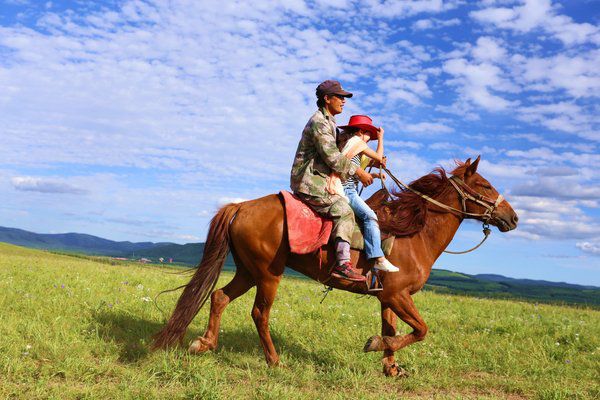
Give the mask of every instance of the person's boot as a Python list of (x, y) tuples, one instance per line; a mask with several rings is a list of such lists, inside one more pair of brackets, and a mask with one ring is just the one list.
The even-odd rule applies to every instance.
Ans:
[(332, 276), (358, 282), (366, 282), (366, 277), (357, 272), (353, 267), (351, 261), (347, 261), (342, 264), (337, 266), (333, 268)]

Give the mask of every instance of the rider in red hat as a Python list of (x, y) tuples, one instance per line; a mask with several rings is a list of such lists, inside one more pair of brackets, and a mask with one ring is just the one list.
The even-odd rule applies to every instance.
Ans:
[[(346, 126), (339, 126), (344, 132), (339, 135), (341, 151), (356, 166), (361, 167), (361, 156), (368, 163), (370, 158), (385, 167), (386, 159), (383, 153), (383, 145), (384, 129), (375, 127), (372, 123), (372, 119), (365, 115), (353, 115)], [(340, 185), (343, 189), (343, 193), (348, 200), (356, 218), (360, 220), (363, 225), (364, 247), (366, 258), (375, 260), (374, 268), (385, 272), (396, 272), (400, 270), (388, 261), (381, 248), (381, 240), (377, 217), (375, 213), (357, 193), (358, 180), (353, 176), (349, 176), (346, 180), (336, 185), (335, 192), (340, 191)], [(373, 150), (367, 146), (367, 142), (373, 139), (378, 139), (377, 151)], [(371, 174), (375, 178), (385, 179), (385, 175)]]

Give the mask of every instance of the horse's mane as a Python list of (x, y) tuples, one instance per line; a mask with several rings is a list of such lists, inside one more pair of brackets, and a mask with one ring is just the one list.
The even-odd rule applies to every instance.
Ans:
[[(391, 191), (393, 196), (391, 200), (387, 198), (387, 194), (383, 189), (375, 193), (367, 202), (377, 214), (381, 231), (397, 237), (414, 235), (422, 230), (427, 219), (428, 213), (427, 200), (407, 189), (399, 188)], [(410, 183), (410, 187), (427, 196), (434, 197), (445, 194), (454, 188), (448, 183), (446, 172), (442, 167), (438, 167), (428, 174)], [(457, 167), (452, 171), (452, 175), (463, 175), (467, 165), (457, 161)]]

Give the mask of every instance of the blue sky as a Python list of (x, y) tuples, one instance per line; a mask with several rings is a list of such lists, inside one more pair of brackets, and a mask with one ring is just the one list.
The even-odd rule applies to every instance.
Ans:
[[(482, 156), (480, 170), (506, 197), (521, 216), (519, 229), (503, 235), (496, 230), (481, 249), (466, 256), (442, 256), (435, 266), (470, 273), (497, 273), (509, 276), (600, 285), (599, 144), (600, 49), (600, 3), (591, 1), (507, 0), (473, 2), (432, 0), (415, 1), (347, 0), (266, 2), (178, 1), (56, 1), (0, 0), (0, 224), (43, 233), (83, 232), (116, 240), (189, 242), (204, 241), (209, 220), (219, 206), (231, 200), (254, 198), (289, 187), (289, 171), (301, 130), (315, 108), (314, 89), (321, 80), (335, 78), (355, 94), (337, 120), (341, 125), (353, 114), (366, 113), (385, 128), (389, 166), (402, 180), (416, 179), (440, 164), (450, 170), (454, 159)], [(472, 246), (481, 239), (480, 225), (465, 221), (450, 248), (458, 251)]]

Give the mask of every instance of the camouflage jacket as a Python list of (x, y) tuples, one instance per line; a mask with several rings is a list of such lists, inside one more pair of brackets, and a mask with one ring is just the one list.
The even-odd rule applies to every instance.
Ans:
[(293, 191), (307, 194), (313, 196), (325, 198), (330, 196), (326, 189), (326, 179), (333, 170), (340, 175), (341, 180), (345, 181), (348, 177), (355, 174), (356, 166), (347, 158), (341, 154), (336, 144), (336, 123), (334, 117), (324, 108), (320, 108), (310, 119), (303, 130), (301, 139), (298, 145), (291, 172), (290, 186)]

